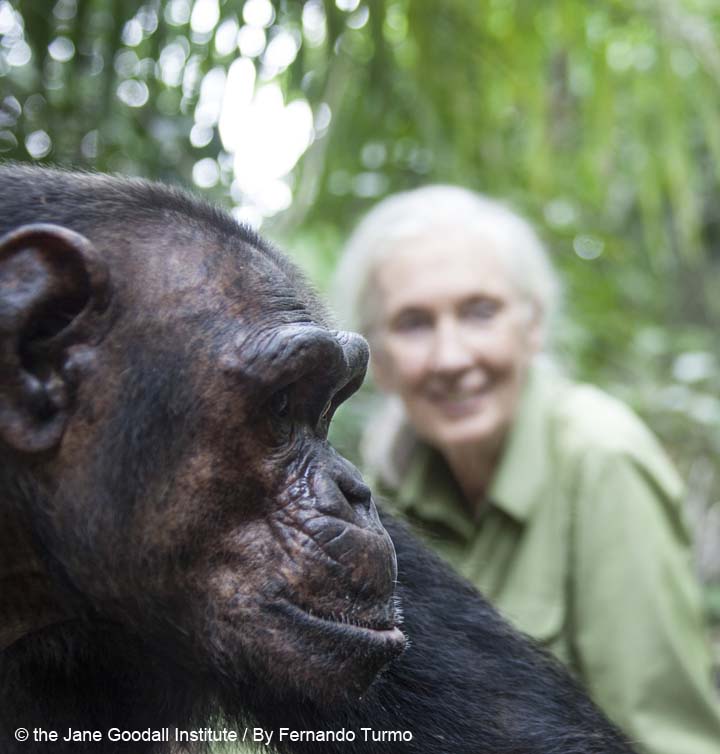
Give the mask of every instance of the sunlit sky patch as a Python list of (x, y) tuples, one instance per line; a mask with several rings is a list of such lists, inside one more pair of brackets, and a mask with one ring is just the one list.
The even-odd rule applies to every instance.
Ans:
[[(273, 79), (294, 61), (301, 43), (299, 33), (280, 27), (270, 28), (276, 18), (270, 0), (247, 0), (243, 7), (241, 27), (234, 18), (220, 22), (218, 0), (196, 0), (191, 9), (190, 23), (193, 33), (206, 34), (215, 30), (214, 41), (217, 52), (226, 56), (237, 49), (238, 56), (226, 71), (221, 67), (212, 68), (203, 78), (194, 115), (195, 123), (190, 135), (191, 143), (197, 147), (209, 143), (216, 126), (224, 150), (232, 155), (233, 179), (231, 195), (236, 205), (235, 214), (244, 221), (259, 225), (264, 218), (286, 209), (292, 202), (292, 170), (315, 137), (312, 111), (306, 100), (300, 98), (286, 103), (282, 90)], [(165, 50), (160, 62), (161, 75), (167, 83), (175, 80), (186, 65), (186, 51), (179, 47)], [(210, 157), (197, 161), (193, 171), (193, 180), (200, 188), (211, 188), (221, 178), (218, 163)], [(316, 14), (308, 18), (317, 37), (323, 19)], [(325, 105), (321, 120), (326, 126), (330, 116)]]

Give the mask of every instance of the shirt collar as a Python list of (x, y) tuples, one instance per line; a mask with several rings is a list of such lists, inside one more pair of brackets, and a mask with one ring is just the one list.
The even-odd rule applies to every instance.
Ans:
[(552, 469), (551, 456), (551, 439), (553, 435), (551, 424), (551, 409), (557, 398), (557, 389), (561, 377), (553, 368), (545, 366), (534, 366), (529, 369), (519, 407), (514, 420), (498, 467), (493, 477), (489, 490), (489, 497), (495, 505), (520, 522), (527, 521), (541, 497)]
[(470, 539), (474, 532), (476, 525), (471, 516), (460, 489), (442, 456), (430, 446), (419, 444), (415, 449), (409, 461), (406, 473), (396, 493), (395, 500), (401, 511), (412, 512), (424, 521), (440, 524), (452, 530), (455, 534), (464, 539)]

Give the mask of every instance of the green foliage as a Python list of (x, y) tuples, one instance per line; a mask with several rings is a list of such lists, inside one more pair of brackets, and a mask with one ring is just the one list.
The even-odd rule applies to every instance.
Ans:
[[(277, 81), (287, 101), (302, 98), (312, 107), (317, 128), (314, 141), (286, 181), (295, 194), (290, 209), (268, 220), (265, 229), (291, 249), (321, 287), (327, 285), (339, 246), (354, 221), (382, 195), (431, 181), (456, 182), (508, 200), (539, 227), (566, 282), (565, 319), (558, 337), (558, 353), (576, 374), (611, 389), (637, 408), (659, 432), (689, 480), (692, 507), (704, 532), (720, 497), (720, 348), (720, 191), (720, 8), (712, 0), (678, 0), (590, 3), (579, 0), (443, 0), (272, 0), (271, 15), (259, 25), (249, 12), (251, 0), (79, 0), (0, 2), (0, 157), (75, 165), (190, 183), (201, 160), (210, 159), (217, 177), (199, 181), (206, 192), (231, 206), (246, 201), (234, 182), (232, 155), (217, 129), (218, 115), (200, 106), (201, 88), (209, 72), (225, 73), (240, 53), (231, 35), (255, 25), (263, 34), (258, 50), (248, 52), (262, 81)], [(298, 42), (295, 58), (280, 67), (268, 65), (267, 44), (282, 30)], [(720, 577), (719, 542), (705, 572)], [(192, 18), (201, 2), (208, 6), (203, 21)]]

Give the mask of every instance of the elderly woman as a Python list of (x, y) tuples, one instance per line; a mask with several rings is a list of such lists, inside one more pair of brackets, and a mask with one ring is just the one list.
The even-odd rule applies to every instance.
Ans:
[(681, 516), (682, 483), (653, 435), (627, 407), (591, 386), (572, 383), (548, 367), (541, 356), (558, 300), (558, 284), (544, 249), (530, 226), (502, 204), (458, 187), (432, 186), (386, 198), (362, 221), (347, 244), (336, 282), (349, 323), (370, 340), (374, 379), (388, 400), (368, 432), (365, 453), (368, 472), (432, 546), (482, 591), (515, 623), (569, 665), (608, 714), (651, 754), (720, 754), (720, 703), (712, 682), (711, 656), (703, 632), (699, 593), (691, 571), (689, 541)]

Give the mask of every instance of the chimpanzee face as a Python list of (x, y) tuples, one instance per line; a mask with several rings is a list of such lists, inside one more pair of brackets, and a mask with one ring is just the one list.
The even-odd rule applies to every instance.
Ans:
[(326, 443), (332, 412), (361, 384), (367, 364), (367, 346), (359, 336), (330, 330), (297, 273), (273, 251), (253, 244), (246, 236), (178, 223), (179, 230), (151, 227), (118, 245), (107, 232), (95, 241), (55, 226), (29, 226), (0, 241), (4, 288), (17, 291), (17, 358), (13, 363), (17, 385), (33, 384), (34, 404), (21, 386), (12, 396), (19, 419), (0, 425), (2, 440), (16, 452), (25, 486), (33, 489), (30, 517), (57, 579), (73, 598), (76, 610), (98, 613), (182, 657), (189, 670), (225, 678), (228, 683), (268, 683), (322, 698), (361, 692), (404, 645), (393, 603), (395, 560), (391, 541), (379, 521), (371, 495), (357, 471)]

